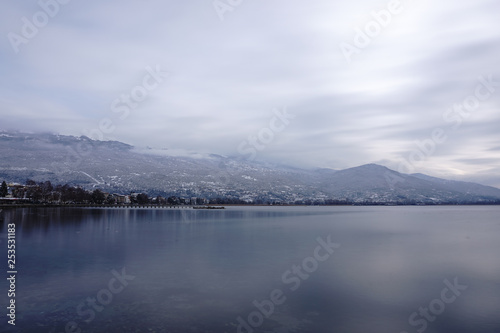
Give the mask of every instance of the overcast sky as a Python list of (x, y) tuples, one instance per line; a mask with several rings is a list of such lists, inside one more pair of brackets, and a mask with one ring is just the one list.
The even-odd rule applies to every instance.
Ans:
[(400, 171), (425, 172), (435, 176), (464, 177), (500, 186), (500, 83), (500, 3), (496, 0), (397, 1), (270, 0), (178, 0), (62, 1), (54, 7), (55, 0), (29, 1), (2, 1), (0, 15), (0, 77), (1, 129), (54, 132), (117, 140), (138, 146), (164, 147), (247, 157), (309, 167), (347, 168), (367, 163), (379, 163)]

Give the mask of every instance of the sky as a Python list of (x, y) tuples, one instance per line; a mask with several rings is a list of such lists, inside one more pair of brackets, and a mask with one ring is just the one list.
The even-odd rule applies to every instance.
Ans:
[(311, 168), (316, 167), (341, 169), (375, 162), (406, 173), (420, 172), (441, 177), (472, 180), (500, 187), (500, 19), (500, 3), (496, 0), (413, 1), (259, 0), (146, 0), (73, 1), (66, 0), (2, 1), (0, 15), (0, 129), (34, 132), (49, 132), (125, 142), (137, 146), (207, 152)]

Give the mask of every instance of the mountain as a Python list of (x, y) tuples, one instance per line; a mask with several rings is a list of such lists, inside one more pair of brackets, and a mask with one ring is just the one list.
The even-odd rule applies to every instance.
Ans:
[(472, 193), (475, 195), (480, 195), (486, 197), (490, 196), (494, 197), (498, 195), (498, 189), (494, 187), (486, 186), (470, 182), (456, 181), (448, 180), (429, 176), (422, 174), (418, 173), (411, 176), (447, 187), (452, 190), (459, 192)]
[(378, 202), (405, 202), (409, 201), (429, 204), (433, 203), (454, 202), (460, 203), (469, 202), (480, 202), (498, 199), (500, 194), (500, 189), (477, 184), (436, 178), (420, 174), (416, 175), (402, 174), (380, 165), (371, 164), (339, 171), (332, 175), (321, 188), (324, 192), (335, 193), (339, 196), (350, 198), (362, 198), (369, 201)]
[(340, 200), (356, 202), (391, 203), (486, 203), (500, 200), (500, 189), (477, 184), (445, 180), (419, 174), (410, 175), (402, 174), (379, 165), (371, 164), (343, 170), (322, 169), (308, 170), (249, 161), (242, 158), (174, 151), (167, 149), (140, 149), (117, 141), (95, 141), (83, 136), (77, 137), (52, 134), (34, 134), (0, 131), (0, 179), (23, 183), (29, 178), (38, 182), (49, 180), (53, 183), (78, 185), (88, 189), (99, 188), (109, 192), (123, 193), (143, 191), (153, 195), (173, 195), (189, 197), (193, 196), (211, 198), (224, 196), (250, 201), (278, 201), (282, 202)]

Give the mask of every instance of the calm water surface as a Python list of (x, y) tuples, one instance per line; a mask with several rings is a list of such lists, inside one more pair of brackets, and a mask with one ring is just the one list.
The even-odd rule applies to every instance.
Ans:
[[(0, 327), (5, 332), (258, 332), (329, 332), (354, 333), (369, 332), (398, 333), (402, 332), (499, 333), (500, 327), (500, 207), (230, 207), (223, 211), (208, 210), (140, 209), (24, 209), (3, 211), (1, 245), (6, 255), (7, 223), (16, 222), (17, 244), (16, 329), (6, 324), (5, 309)], [(7, 285), (4, 278), (0, 302), (3, 309), (7, 306)], [(6, 272), (6, 260), (2, 259), (2, 269)]]

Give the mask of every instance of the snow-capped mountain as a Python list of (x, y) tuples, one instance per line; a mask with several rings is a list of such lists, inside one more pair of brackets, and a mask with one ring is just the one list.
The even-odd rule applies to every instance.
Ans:
[(278, 201), (282, 202), (340, 200), (358, 202), (399, 203), (488, 202), (500, 200), (500, 189), (477, 184), (445, 180), (418, 174), (410, 175), (402, 174), (379, 165), (371, 164), (339, 171), (328, 169), (307, 170), (248, 161), (243, 159), (210, 154), (200, 154), (167, 150), (141, 149), (116, 141), (97, 141), (84, 137), (76, 137), (51, 134), (31, 134), (15, 132), (0, 132), (0, 178), (12, 182), (24, 183), (28, 179), (39, 181), (49, 180), (53, 183), (79, 185), (86, 188), (97, 187), (109, 192), (125, 193), (132, 191), (143, 191), (152, 194), (191, 196), (211, 198), (220, 196), (238, 198), (249, 201)]

